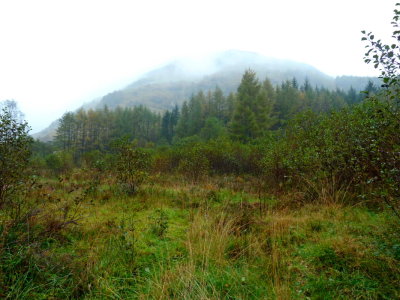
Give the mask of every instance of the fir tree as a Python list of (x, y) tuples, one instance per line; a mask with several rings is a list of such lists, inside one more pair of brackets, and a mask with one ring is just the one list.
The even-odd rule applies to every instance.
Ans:
[(261, 86), (256, 77), (256, 73), (251, 70), (247, 70), (243, 76), (240, 84), (238, 88), (237, 99), (235, 108), (230, 128), (232, 136), (236, 139), (243, 141), (246, 141), (257, 136), (259, 130), (257, 122), (257, 118), (255, 112), (257, 109), (257, 98), (259, 94)]
[(177, 124), (176, 131), (177, 136), (181, 138), (184, 137), (188, 136), (189, 114), (189, 109), (188, 104), (185, 100), (182, 105), (180, 117)]

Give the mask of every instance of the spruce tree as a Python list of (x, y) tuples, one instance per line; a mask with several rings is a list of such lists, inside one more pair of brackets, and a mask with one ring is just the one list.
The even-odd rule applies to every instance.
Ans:
[(189, 109), (188, 104), (185, 100), (182, 105), (181, 112), (179, 119), (177, 124), (176, 131), (177, 136), (181, 138), (184, 137), (188, 136), (189, 114)]
[(256, 99), (256, 106), (255, 110), (256, 118), (258, 124), (259, 130), (258, 134), (262, 136), (264, 132), (272, 127), (276, 123), (276, 119), (273, 115), (273, 111), (275, 103), (276, 95), (275, 91), (271, 83), (267, 77), (263, 83), (259, 93)]
[(204, 124), (205, 118), (205, 114), (206, 98), (203, 92), (201, 90), (199, 93), (191, 98), (189, 104), (188, 103), (189, 111), (188, 130), (189, 136), (195, 135), (199, 133)]
[(170, 129), (171, 127), (171, 113), (170, 111), (166, 111), (163, 116), (162, 118), (161, 131), (161, 137), (166, 139), (165, 140), (169, 143), (171, 142), (172, 136)]
[(259, 131), (255, 110), (257, 110), (257, 98), (259, 94), (261, 86), (256, 77), (256, 73), (251, 70), (247, 70), (243, 76), (240, 84), (238, 90), (236, 104), (230, 128), (231, 133), (233, 138), (243, 141), (247, 141), (257, 136)]

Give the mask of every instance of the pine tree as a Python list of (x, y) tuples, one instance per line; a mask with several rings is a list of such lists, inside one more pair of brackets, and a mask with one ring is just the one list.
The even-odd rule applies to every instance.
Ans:
[(55, 139), (57, 144), (62, 147), (63, 150), (71, 150), (73, 147), (75, 143), (76, 139), (76, 123), (75, 118), (73, 113), (69, 112), (66, 112), (62, 117), (59, 122), (59, 125), (56, 132), (56, 136)]
[(226, 124), (232, 120), (235, 109), (236, 103), (236, 97), (235, 93), (231, 92), (228, 96), (226, 100), (226, 118), (225, 122)]
[(171, 127), (171, 113), (170, 111), (166, 111), (163, 116), (162, 118), (161, 131), (161, 137), (166, 139), (165, 140), (169, 143), (171, 143), (172, 138)]
[(292, 86), (292, 82), (286, 81), (281, 84), (281, 86), (276, 89), (276, 97), (277, 99), (275, 107), (275, 112), (278, 117), (281, 126), (286, 120), (287, 120), (293, 117), (296, 113), (300, 111), (302, 105), (300, 95), (300, 91)]
[(188, 134), (189, 116), (189, 109), (188, 104), (185, 100), (182, 105), (181, 112), (176, 128), (176, 132), (177, 136), (181, 138), (190, 135)]
[(189, 107), (189, 112), (188, 131), (188, 135), (191, 136), (199, 133), (201, 129), (204, 125), (205, 117), (206, 97), (202, 91), (201, 91), (196, 95), (191, 97), (188, 107)]
[(175, 136), (176, 132), (176, 127), (178, 123), (180, 114), (178, 105), (175, 105), (175, 106), (171, 113), (170, 122), (170, 128), (169, 128), (171, 139)]
[(370, 79), (364, 89), (365, 98), (371, 97), (372, 96), (376, 94), (379, 90)]
[(346, 96), (346, 102), (350, 105), (352, 105), (358, 103), (361, 97), (356, 93), (355, 89), (351, 86)]
[(267, 130), (271, 128), (271, 126), (275, 123), (275, 119), (273, 117), (274, 98), (272, 84), (271, 86), (272, 90), (268, 90), (270, 85), (269, 81), (263, 84), (263, 86), (260, 91), (256, 98), (256, 105), (254, 111), (258, 128), (257, 136), (261, 136)]
[(237, 99), (235, 108), (230, 128), (231, 133), (233, 138), (243, 141), (246, 141), (257, 136), (259, 132), (259, 128), (257, 123), (257, 119), (255, 111), (257, 110), (257, 98), (259, 94), (261, 86), (256, 77), (256, 73), (251, 70), (247, 70), (243, 76), (240, 84), (238, 88)]

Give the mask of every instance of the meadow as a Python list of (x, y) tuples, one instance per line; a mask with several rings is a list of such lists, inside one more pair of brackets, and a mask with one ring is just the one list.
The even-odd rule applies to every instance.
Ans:
[(2, 291), (2, 296), (11, 299), (64, 299), (71, 298), (94, 299), (394, 299), (400, 296), (400, 242), (398, 221), (391, 212), (372, 205), (349, 205), (344, 202), (344, 192), (336, 197), (321, 194), (314, 203), (304, 203), (299, 193), (258, 193), (254, 188), (253, 178), (217, 176), (204, 178), (196, 183), (178, 175), (166, 177), (154, 176), (149, 184), (145, 184), (133, 195), (128, 195), (116, 185), (113, 177), (97, 175), (97, 183), (93, 184), (93, 173), (88, 170), (75, 170), (69, 175), (56, 178), (38, 178), (27, 196), (35, 203), (35, 210), (20, 218), (20, 224), (8, 224), (10, 230), (2, 242), (2, 265), (1, 282), (8, 285)]

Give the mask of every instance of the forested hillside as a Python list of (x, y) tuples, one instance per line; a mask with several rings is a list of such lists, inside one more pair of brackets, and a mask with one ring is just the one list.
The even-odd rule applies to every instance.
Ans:
[[(352, 90), (355, 95), (365, 88), (370, 80), (375, 87), (380, 85), (378, 78), (366, 77), (343, 76), (335, 78), (329, 76), (308, 65), (292, 61), (269, 58), (255, 53), (235, 50), (231, 50), (206, 57), (189, 60), (178, 60), (147, 73), (140, 78), (123, 89), (114, 91), (82, 106), (84, 110), (95, 109), (103, 109), (106, 105), (109, 109), (122, 108), (130, 108), (142, 105), (157, 113), (173, 109), (177, 104), (180, 108), (183, 103), (201, 91), (206, 94), (219, 86), (225, 97), (235, 92), (241, 81), (243, 73), (248, 69), (255, 71), (260, 81), (269, 80), (274, 87), (282, 84), (282, 82), (296, 80), (299, 87), (306, 84), (313, 88), (324, 89), (331, 91), (340, 90), (345, 93)], [(55, 127), (53, 123), (46, 129), (33, 135), (44, 142), (53, 140), (55, 135)]]
[[(361, 94), (352, 89), (346, 92), (339, 90), (331, 91), (324, 88), (313, 88), (307, 80), (301, 87), (295, 78), (274, 87), (268, 78), (261, 83), (253, 70), (247, 70), (243, 77), (237, 92), (227, 95), (218, 87), (213, 90), (199, 92), (183, 102), (182, 107), (176, 106), (172, 111), (168, 110), (163, 113), (157, 113), (144, 106), (111, 109), (106, 106), (102, 109), (86, 111), (82, 109), (75, 113), (66, 113), (60, 121), (56, 136), (56, 142), (63, 150), (74, 151), (82, 153), (94, 150), (105, 150), (113, 139), (126, 136), (132, 140), (136, 139), (141, 146), (151, 143), (165, 145), (186, 137), (195, 136), (203, 140), (208, 140), (224, 136), (234, 136), (240, 140), (263, 137), (271, 130), (283, 128), (287, 122), (300, 112), (311, 111), (317, 113), (325, 113), (354, 105), (362, 101), (366, 94)], [(365, 87), (367, 92), (373, 94), (379, 89), (371, 83)]]
[(251, 69), (256, 72), (260, 80), (269, 79), (273, 85), (278, 85), (285, 81), (295, 78), (301, 86), (306, 80), (313, 87), (325, 88), (331, 90), (339, 89), (345, 91), (353, 87), (357, 92), (363, 89), (370, 79), (376, 86), (378, 82), (376, 78), (343, 76), (336, 78), (328, 76), (310, 65), (292, 61), (266, 57), (256, 53), (232, 50), (197, 59), (187, 60), (179, 60), (145, 74), (142, 78), (121, 90), (115, 91), (101, 98), (90, 108), (101, 108), (105, 105), (112, 109), (119, 106), (126, 107), (137, 105), (144, 105), (153, 110), (172, 109), (175, 104), (180, 105), (193, 94), (197, 94), (200, 90), (207, 91), (219, 86), (225, 95), (235, 91), (240, 83), (243, 72), (247, 69)]

